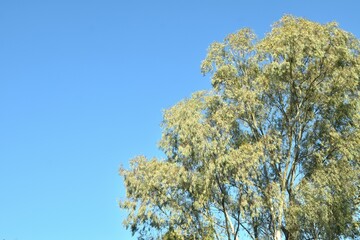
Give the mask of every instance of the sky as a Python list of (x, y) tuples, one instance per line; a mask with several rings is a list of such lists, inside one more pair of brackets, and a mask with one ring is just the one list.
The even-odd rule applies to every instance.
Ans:
[(250, 27), (261, 37), (271, 29), (271, 25), (285, 14), (291, 14), (323, 23), (336, 20), (342, 28), (360, 38), (360, 3), (356, 0), (351, 1), (323, 0), (255, 0), (251, 1), (209, 0), (156, 1), (92, 0), (0, 0), (0, 240), (125, 240), (137, 239), (121, 225), (127, 214), (119, 209), (118, 201), (124, 199), (125, 191), (122, 180), (118, 174), (119, 166), (127, 167), (130, 159), (138, 155), (162, 156), (156, 145), (162, 136), (160, 126), (163, 111), (196, 91), (210, 88), (210, 79), (200, 74), (200, 63), (204, 59), (208, 45), (215, 41), (221, 41), (226, 35), (244, 27)]

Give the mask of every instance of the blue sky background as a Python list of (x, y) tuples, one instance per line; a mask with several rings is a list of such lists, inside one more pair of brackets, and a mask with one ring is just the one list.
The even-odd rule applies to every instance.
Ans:
[(128, 160), (137, 155), (158, 156), (157, 143), (161, 135), (160, 123), (162, 118), (162, 110), (168, 108), (195, 91), (209, 88), (209, 78), (201, 76), (199, 67), (209, 43), (223, 39), (225, 35), (243, 27), (252, 27), (259, 36), (270, 30), (270, 25), (287, 13), (324, 23), (335, 19), (346, 30), (360, 37), (360, 5), (357, 0), (349, 1), (301, 0), (243, 1), (217, 0), (152, 1), (78, 0), (0, 0), (0, 240), (97, 240), (136, 239), (120, 225), (126, 213), (120, 211), (117, 201), (124, 198), (124, 187), (117, 171), (120, 165), (127, 166)]

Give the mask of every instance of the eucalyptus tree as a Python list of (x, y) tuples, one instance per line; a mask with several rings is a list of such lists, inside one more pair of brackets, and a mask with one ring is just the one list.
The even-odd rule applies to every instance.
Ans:
[(271, 31), (262, 39), (258, 39), (250, 29), (243, 29), (226, 37), (224, 41), (212, 43), (201, 66), (202, 74), (211, 74), (212, 90), (195, 93), (164, 112), (163, 133), (159, 146), (166, 155), (165, 159), (147, 159), (142, 156), (132, 159), (130, 169), (120, 169), (127, 191), (126, 199), (119, 204), (129, 212), (125, 225), (145, 239), (260, 239), (334, 239), (359, 237), (360, 171), (360, 103), (359, 99), (360, 73), (359, 40), (351, 34), (339, 28), (336, 23), (321, 24), (292, 16), (285, 16), (274, 24)]

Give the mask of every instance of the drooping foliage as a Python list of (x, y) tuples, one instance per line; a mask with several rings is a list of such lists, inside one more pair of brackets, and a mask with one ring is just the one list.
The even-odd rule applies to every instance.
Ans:
[(126, 199), (119, 204), (130, 213), (124, 224), (144, 239), (240, 239), (243, 235), (253, 239), (335, 239), (359, 237), (360, 219), (360, 71), (359, 40), (351, 34), (339, 28), (336, 23), (321, 24), (292, 16), (284, 16), (263, 39), (258, 39), (250, 29), (243, 29), (226, 37), (223, 42), (216, 42), (211, 45), (201, 67), (203, 74), (211, 74), (213, 90), (195, 93), (190, 99), (182, 101), (164, 113), (163, 134), (159, 145), (167, 158), (148, 160), (143, 156), (132, 159), (130, 169), (121, 169), (127, 192)]

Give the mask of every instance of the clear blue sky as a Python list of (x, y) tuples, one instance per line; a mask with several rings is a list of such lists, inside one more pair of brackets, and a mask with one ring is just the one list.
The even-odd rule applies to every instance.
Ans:
[(141, 153), (150, 157), (160, 154), (156, 146), (161, 134), (160, 124), (162, 117), (162, 110), (171, 106), (194, 91), (209, 88), (208, 78), (201, 75), (199, 67), (209, 44), (242, 27), (252, 27), (260, 37), (270, 29), (270, 25), (284, 14), (288, 13), (324, 23), (335, 19), (346, 30), (360, 36), (360, 4), (357, 0), (347, 1), (274, 0), (270, 1), (210, 0), (175, 1), (55, 0), (0, 0), (0, 240), (109, 240), (136, 239), (120, 225), (126, 214), (119, 210), (117, 200), (124, 198), (124, 187), (117, 171), (121, 164), (127, 166), (128, 160)]

